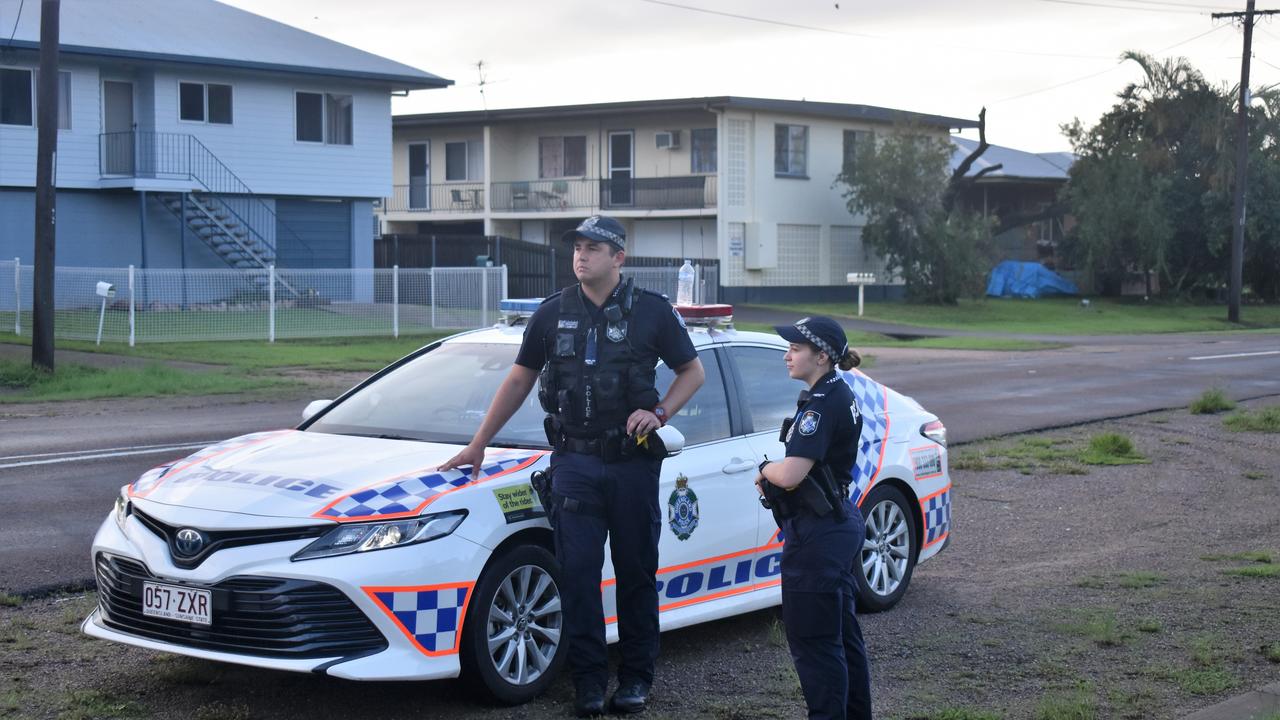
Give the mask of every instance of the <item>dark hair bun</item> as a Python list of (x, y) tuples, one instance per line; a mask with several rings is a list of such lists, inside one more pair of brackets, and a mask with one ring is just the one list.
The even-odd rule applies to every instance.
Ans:
[(848, 371), (860, 365), (861, 363), (861, 356), (855, 349), (849, 348), (843, 358), (838, 361), (838, 367), (842, 370)]

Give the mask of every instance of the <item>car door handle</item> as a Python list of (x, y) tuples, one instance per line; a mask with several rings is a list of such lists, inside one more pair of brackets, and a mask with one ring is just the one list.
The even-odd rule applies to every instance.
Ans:
[(722, 467), (722, 472), (726, 474), (733, 474), (743, 472), (754, 468), (758, 465), (752, 460), (742, 460), (735, 457), (729, 463)]

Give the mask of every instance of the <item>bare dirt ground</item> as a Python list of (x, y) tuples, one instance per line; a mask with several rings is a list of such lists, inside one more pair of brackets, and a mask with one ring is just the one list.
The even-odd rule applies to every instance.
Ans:
[[(1227, 432), (1221, 417), (1170, 411), (954, 449), (963, 469), (954, 469), (953, 543), (942, 555), (918, 568), (905, 600), (891, 612), (861, 617), (870, 652), (877, 717), (904, 719), (1057, 718), (1175, 718), (1280, 677), (1280, 434)], [(547, 718), (569, 716), (572, 690), (564, 677), (543, 697), (521, 708), (498, 708), (477, 703), (460, 682), (358, 684), (314, 676), (264, 671), (163, 655), (89, 639), (78, 632), (78, 624), (96, 602), (92, 593), (0, 603), (0, 717), (43, 718), (409, 718)], [(666, 634), (649, 718), (800, 718), (804, 711), (776, 611), (764, 611)], [(1150, 464), (1095, 467), (1073, 461), (1089, 436), (1109, 431), (1127, 435)], [(1252, 408), (1277, 404), (1273, 399), (1245, 403)]]

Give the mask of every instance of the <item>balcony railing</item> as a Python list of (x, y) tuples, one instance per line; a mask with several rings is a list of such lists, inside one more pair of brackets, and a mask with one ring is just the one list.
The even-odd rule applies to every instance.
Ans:
[(548, 180), (501, 182), (493, 182), (493, 211), (536, 211), (587, 210), (599, 208), (598, 181), (594, 179), (554, 179)]
[(600, 207), (606, 209), (691, 209), (714, 208), (716, 204), (716, 176), (693, 175), (689, 176), (644, 178), (608, 179), (600, 180)]
[(485, 205), (484, 183), (469, 183), (421, 184), (413, 183), (408, 185), (393, 185), (393, 194), (383, 201), (383, 212), (478, 213), (483, 212)]
[[(590, 211), (602, 209), (679, 210), (715, 208), (717, 203), (717, 184), (715, 175), (617, 179), (562, 179), (492, 182), (488, 199), (490, 211), (500, 212)], [(486, 200), (483, 183), (447, 183), (393, 186), (393, 195), (383, 201), (382, 212), (465, 213), (483, 212)]]

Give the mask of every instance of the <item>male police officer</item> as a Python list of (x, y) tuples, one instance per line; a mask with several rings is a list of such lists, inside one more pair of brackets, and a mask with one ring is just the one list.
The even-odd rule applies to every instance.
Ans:
[[(661, 518), (657, 491), (661, 460), (643, 453), (635, 444), (677, 412), (703, 383), (704, 371), (680, 318), (662, 296), (620, 281), (626, 241), (624, 227), (611, 217), (592, 216), (561, 238), (573, 244), (574, 273), (580, 283), (548, 298), (530, 318), (518, 356), (471, 443), (440, 468), (482, 464), (485, 445), (516, 412), (538, 379), (549, 439), (552, 444), (552, 511), (557, 557), (563, 568), (562, 596), (570, 662), (576, 690), (575, 711), (580, 718), (603, 713), (608, 671), (601, 589), (604, 541), (609, 535), (615, 574), (621, 661), (618, 670), (619, 687), (609, 703), (615, 712), (642, 712), (654, 674), (659, 630), (656, 576)], [(658, 358), (675, 371), (675, 379), (661, 401), (654, 385)]]

